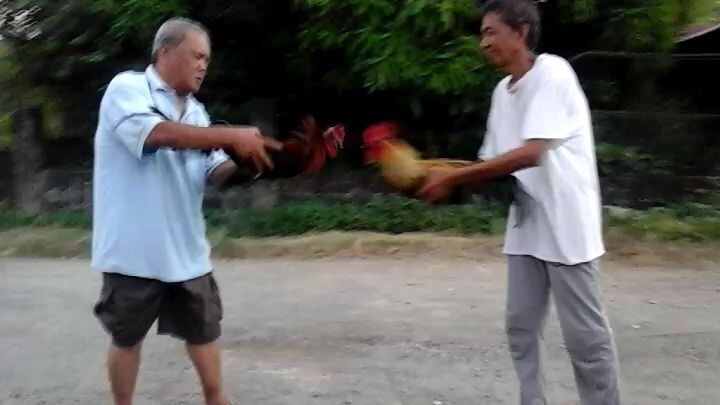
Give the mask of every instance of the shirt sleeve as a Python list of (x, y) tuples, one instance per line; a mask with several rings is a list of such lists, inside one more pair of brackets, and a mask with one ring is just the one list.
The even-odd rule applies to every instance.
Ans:
[(206, 178), (210, 176), (217, 167), (229, 160), (229, 156), (225, 152), (221, 150), (213, 150), (206, 159), (205, 168), (205, 174)]
[[(205, 160), (205, 177), (208, 178), (218, 166), (230, 160), (229, 156), (221, 149), (215, 149), (210, 152)], [(197, 125), (204, 127), (209, 127), (211, 123), (210, 117), (207, 112), (203, 106), (200, 121)]]
[[(481, 147), (480, 147), (478, 151), (477, 158), (480, 160), (486, 161), (491, 159), (497, 155), (495, 144), (495, 136), (496, 134), (494, 126), (494, 122), (495, 108), (493, 108), (492, 102), (491, 105), (486, 124), (486, 128)], [(495, 97), (493, 95), (493, 103)]]
[(147, 94), (141, 89), (126, 83), (119, 82), (110, 88), (105, 107), (113, 134), (136, 158), (140, 159), (146, 153), (154, 152), (154, 150), (145, 148), (145, 143), (152, 130), (160, 123), (165, 120), (151, 110), (151, 104)]
[(569, 116), (563, 93), (562, 82), (557, 79), (548, 79), (540, 84), (529, 100), (522, 125), (521, 133), (523, 140), (537, 139), (560, 140), (566, 138), (570, 135), (569, 126)]

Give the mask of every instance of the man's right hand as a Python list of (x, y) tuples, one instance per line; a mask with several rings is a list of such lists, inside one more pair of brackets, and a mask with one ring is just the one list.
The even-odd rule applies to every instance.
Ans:
[(268, 154), (268, 150), (279, 151), (283, 148), (281, 143), (268, 137), (263, 136), (256, 127), (232, 127), (226, 129), (229, 131), (228, 136), (228, 148), (243, 160), (252, 162), (259, 174), (264, 172), (265, 169), (273, 169), (273, 164), (272, 160)]

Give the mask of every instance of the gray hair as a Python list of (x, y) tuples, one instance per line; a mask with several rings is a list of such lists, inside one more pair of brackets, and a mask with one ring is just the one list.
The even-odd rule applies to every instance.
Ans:
[(195, 30), (204, 34), (209, 43), (211, 39), (206, 28), (200, 23), (190, 19), (180, 17), (176, 17), (168, 20), (161, 25), (156, 34), (153, 43), (151, 58), (153, 63), (157, 62), (157, 58), (160, 51), (163, 46), (176, 46), (184, 40), (188, 31)]

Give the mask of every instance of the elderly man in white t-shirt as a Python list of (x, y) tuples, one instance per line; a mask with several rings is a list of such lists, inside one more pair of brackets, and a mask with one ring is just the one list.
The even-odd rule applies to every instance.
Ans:
[(539, 35), (539, 12), (532, 2), (525, 0), (491, 0), (483, 3), (481, 43), (488, 61), (508, 75), (497, 86), (493, 94), (485, 139), (479, 154), (483, 162), (451, 172), (432, 172), (418, 195), (431, 201), (444, 197), (454, 187), (460, 185), (480, 185), (486, 180), (512, 173), (525, 197), (511, 207), (504, 249), (508, 257), (508, 282), (506, 326), (512, 356), (519, 379), (522, 405), (546, 404), (541, 354), (542, 335), (551, 292), (554, 299), (566, 346), (571, 359), (582, 405), (614, 405), (620, 402), (617, 356), (612, 332), (602, 306), (597, 280), (598, 260), (605, 252), (602, 235), (601, 201), (589, 107), (574, 71), (564, 59), (550, 54), (534, 55), (533, 50)]

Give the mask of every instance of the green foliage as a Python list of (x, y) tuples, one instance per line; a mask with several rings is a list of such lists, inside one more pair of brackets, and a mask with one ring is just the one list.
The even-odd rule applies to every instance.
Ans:
[(140, 41), (152, 37), (155, 31), (165, 19), (171, 16), (184, 16), (188, 14), (189, 8), (188, 1), (184, 0), (127, 0), (120, 2), (113, 0), (96, 0), (92, 2), (97, 13), (108, 16), (111, 22), (108, 34), (117, 40), (124, 40), (139, 41), (138, 45), (142, 47), (148, 47), (148, 41)]
[(696, 203), (688, 203), (666, 208), (658, 208), (642, 212), (638, 212), (631, 215), (611, 216), (607, 217), (607, 226), (621, 230), (625, 235), (647, 240), (676, 241), (720, 241), (720, 208)]
[[(315, 232), (334, 231), (367, 231), (389, 233), (451, 231), (466, 234), (497, 232), (505, 215), (503, 211), (498, 205), (471, 206), (432, 207), (417, 201), (398, 198), (378, 198), (366, 204), (346, 204), (294, 203), (267, 209), (206, 210), (206, 222), (210, 229), (224, 228), (231, 237), (242, 237), (289, 236)], [(80, 211), (70, 211), (35, 214), (0, 210), (0, 230), (5, 230), (23, 227), (34, 227), (53, 226), (68, 228), (91, 229), (91, 219), (88, 213)]]
[[(113, 76), (123, 70), (144, 68), (148, 64), (153, 36), (162, 21), (170, 17), (185, 16), (198, 20), (209, 28), (213, 41), (213, 58), (207, 83), (200, 97), (207, 106), (214, 109), (231, 110), (253, 97), (286, 94), (289, 88), (284, 61), (291, 47), (293, 25), (289, 21), (290, 8), (289, 1), (242, 0), (229, 3), (221, 0), (123, 0), (34, 0), (33, 4), (38, 10), (29, 24), (37, 35), (32, 38), (15, 34), (0, 26), (0, 33), (16, 55), (14, 66), (27, 79), (19, 89), (43, 89), (62, 101), (64, 121), (73, 133), (92, 133), (100, 98), (105, 87)], [(2, 0), (5, 8), (20, 9), (27, 6), (27, 0)], [(220, 117), (232, 120), (232, 115)]]
[[(435, 97), (455, 97), (456, 104), (462, 106), (453, 108), (455, 113), (469, 112), (477, 107), (469, 96), (474, 90), (491, 85), (495, 77), (479, 56), (477, 40), (466, 31), (469, 22), (476, 14), (475, 2), (471, 0), (407, 0), (403, 1), (385, 0), (348, 0), (344, 1), (296, 0), (296, 6), (307, 14), (299, 34), (300, 43), (294, 59), (296, 67), (315, 66), (320, 72), (324, 84), (346, 90), (365, 89), (369, 92), (390, 91), (405, 93), (416, 115), (422, 114), (422, 102)], [(327, 63), (308, 63), (308, 60), (322, 60)]]
[(628, 176), (629, 174), (658, 175), (656, 176), (669, 175), (672, 171), (671, 162), (663, 159), (655, 155), (643, 152), (637, 147), (622, 146), (604, 143), (598, 143), (596, 146), (596, 153), (599, 170), (604, 176), (611, 177)]
[(26, 227), (39, 227), (52, 226), (64, 228), (78, 229), (90, 229), (91, 225), (91, 219), (89, 215), (81, 211), (74, 211), (52, 212), (36, 214), (16, 211), (0, 210), (0, 231)]
[[(432, 123), (433, 129), (462, 125), (467, 117), (477, 123), (476, 113), (484, 111), (498, 74), (483, 63), (475, 36), (466, 28), (476, 12), (475, 0), (239, 0), (228, 2), (217, 0), (0, 0), (0, 33), (4, 38), (0, 48), (0, 114), (7, 113), (10, 105), (44, 105), (53, 100), (60, 111), (52, 126), (64, 125), (68, 132), (92, 134), (100, 95), (112, 76), (122, 70), (143, 68), (148, 62), (153, 33), (162, 21), (173, 16), (185, 16), (199, 20), (209, 28), (213, 41), (213, 61), (201, 99), (211, 110), (232, 121), (240, 118), (239, 106), (253, 97), (315, 97), (319, 94), (377, 95), (390, 101), (386, 104), (425, 119), (422, 126)], [(710, 0), (560, 0), (541, 3), (546, 22), (563, 35), (546, 50), (599, 48), (625, 50), (667, 50), (678, 27), (702, 17), (717, 4)], [(583, 34), (564, 35), (569, 31), (556, 27), (559, 16), (585, 30)], [(368, 109), (360, 102), (346, 109)]]
[(560, 0), (559, 7), (565, 18), (571, 21), (591, 26), (598, 34), (596, 45), (604, 49), (639, 51), (666, 51), (672, 48), (677, 34), (680, 29), (691, 22), (708, 19), (718, 8), (717, 0), (636, 0), (632, 1), (622, 0)]
[[(449, 232), (459, 234), (496, 234), (504, 232), (506, 210), (495, 204), (459, 206), (431, 206), (417, 201), (400, 198), (378, 198), (366, 204), (350, 204), (292, 203), (268, 209), (206, 210), (206, 219), (209, 230), (223, 230), (226, 235), (233, 238), (248, 237), (289, 236), (330, 231), (364, 231), (394, 234), (410, 232)], [(606, 231), (634, 237), (640, 240), (685, 241), (720, 241), (720, 194), (710, 193), (703, 199), (645, 211), (630, 211), (622, 213), (605, 212)], [(91, 219), (88, 213), (80, 211), (69, 211), (35, 214), (27, 214), (14, 211), (0, 210), (0, 231), (26, 227), (54, 227), (87, 230), (91, 228)]]
[(210, 224), (227, 224), (229, 235), (234, 237), (251, 236), (297, 235), (306, 233), (332, 231), (368, 231), (395, 234), (410, 232), (421, 232), (452, 231), (465, 234), (482, 233), (490, 233), (502, 217), (502, 211), (496, 206), (466, 206), (431, 208), (419, 202), (405, 199), (381, 198), (363, 205), (353, 204), (328, 205), (316, 203), (303, 203), (281, 206), (267, 210), (245, 210), (217, 213), (218, 217), (211, 216)]

